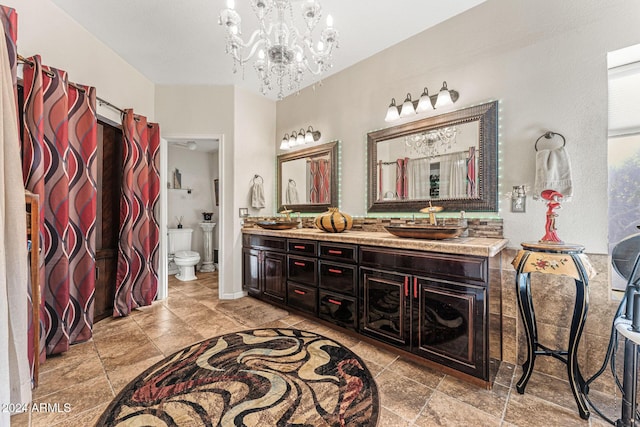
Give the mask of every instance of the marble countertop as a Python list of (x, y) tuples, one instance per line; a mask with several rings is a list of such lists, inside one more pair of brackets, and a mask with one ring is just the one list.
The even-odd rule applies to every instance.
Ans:
[(397, 237), (387, 232), (347, 231), (340, 233), (328, 233), (321, 230), (308, 228), (285, 230), (269, 230), (251, 227), (242, 229), (242, 233), (248, 234), (283, 237), (288, 238), (310, 239), (314, 240), (375, 246), (380, 246), (393, 248), (418, 250), (434, 252), (491, 257), (497, 254), (506, 247), (509, 240), (505, 239), (474, 237), (462, 237), (453, 239), (437, 240), (414, 239)]

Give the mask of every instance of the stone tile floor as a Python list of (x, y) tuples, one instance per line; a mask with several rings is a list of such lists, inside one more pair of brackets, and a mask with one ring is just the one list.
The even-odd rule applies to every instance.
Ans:
[[(589, 421), (580, 420), (567, 381), (535, 372), (524, 395), (517, 394), (514, 386), (522, 368), (502, 363), (492, 390), (485, 390), (435, 370), (417, 365), (397, 355), (305, 318), (271, 306), (249, 297), (233, 301), (219, 301), (217, 273), (199, 273), (199, 280), (185, 283), (170, 278), (168, 299), (135, 311), (125, 318), (103, 320), (94, 324), (94, 337), (90, 341), (75, 345), (64, 355), (50, 357), (41, 368), (39, 386), (34, 392), (34, 403), (71, 404), (70, 412), (35, 412), (13, 415), (10, 426), (92, 426), (113, 397), (131, 380), (148, 367), (183, 347), (207, 338), (239, 330), (260, 327), (293, 327), (317, 332), (342, 343), (361, 357), (375, 377), (380, 393), (381, 413), (378, 425), (382, 427), (409, 426), (598, 426), (610, 425), (593, 413)], [(590, 397), (600, 405), (608, 407), (607, 414), (615, 420), (619, 417), (614, 399), (593, 391)]]

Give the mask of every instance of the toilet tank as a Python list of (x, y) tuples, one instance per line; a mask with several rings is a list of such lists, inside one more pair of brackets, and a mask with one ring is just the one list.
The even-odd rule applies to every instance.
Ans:
[(191, 250), (191, 244), (192, 234), (193, 230), (188, 228), (184, 228), (180, 229), (168, 229), (169, 245), (169, 253), (173, 254), (178, 251), (186, 251)]

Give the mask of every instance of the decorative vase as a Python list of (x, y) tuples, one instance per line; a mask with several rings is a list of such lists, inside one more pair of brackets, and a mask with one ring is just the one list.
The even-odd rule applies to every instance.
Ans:
[(353, 220), (351, 216), (345, 213), (339, 211), (337, 207), (330, 207), (328, 211), (317, 216), (314, 221), (315, 226), (320, 229), (327, 232), (338, 233), (352, 228)]
[(204, 221), (211, 221), (213, 213), (211, 212), (202, 212), (203, 217)]

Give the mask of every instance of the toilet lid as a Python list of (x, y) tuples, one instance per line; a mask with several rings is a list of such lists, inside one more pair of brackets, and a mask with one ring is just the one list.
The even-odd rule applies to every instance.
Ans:
[(199, 256), (198, 252), (192, 251), (179, 251), (175, 252), (174, 256), (180, 258), (185, 258)]

